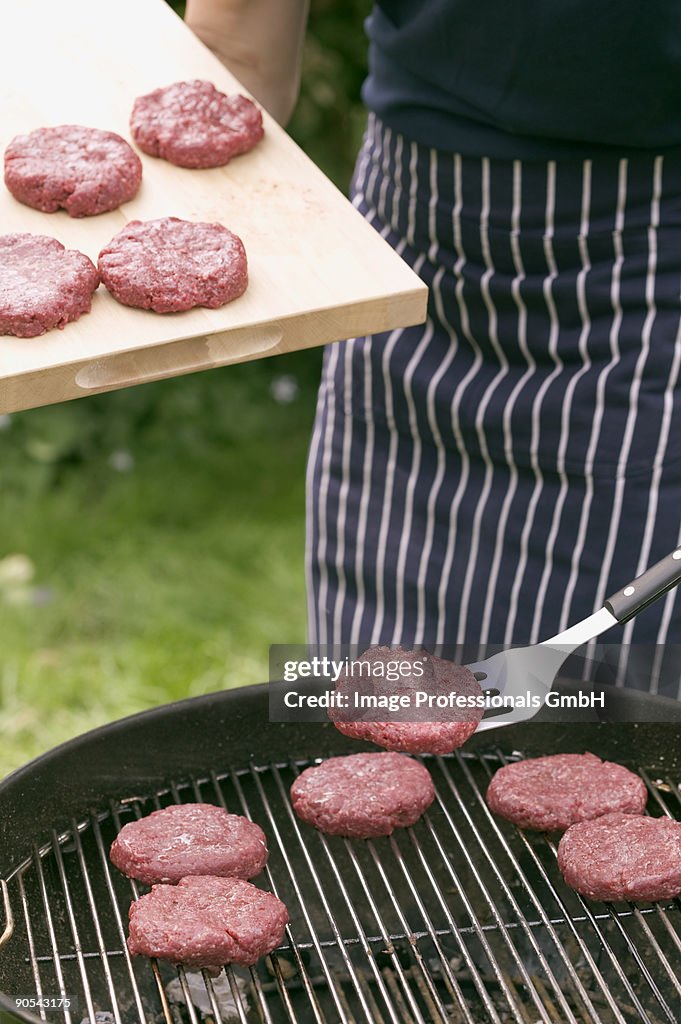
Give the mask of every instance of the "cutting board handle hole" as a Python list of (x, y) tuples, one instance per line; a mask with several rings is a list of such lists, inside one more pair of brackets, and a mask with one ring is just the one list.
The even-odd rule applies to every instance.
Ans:
[(283, 332), (279, 324), (273, 324), (201, 337), (186, 339), (168, 345), (154, 346), (90, 362), (80, 367), (75, 376), (76, 385), (84, 391), (98, 391), (124, 387), (226, 365), (269, 354), (275, 354), (283, 339)]

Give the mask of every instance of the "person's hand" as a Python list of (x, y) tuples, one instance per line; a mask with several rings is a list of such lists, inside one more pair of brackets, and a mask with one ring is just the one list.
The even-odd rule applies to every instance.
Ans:
[(281, 123), (286, 123), (293, 111), (299, 90), (301, 57), (308, 6), (307, 0), (187, 0), (185, 22), (203, 43), (208, 46), (235, 77), (272, 116)]

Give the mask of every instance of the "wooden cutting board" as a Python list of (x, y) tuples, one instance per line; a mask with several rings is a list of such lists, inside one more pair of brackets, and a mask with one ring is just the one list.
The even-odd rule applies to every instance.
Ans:
[[(266, 115), (266, 137), (255, 149), (221, 169), (189, 171), (141, 154), (144, 168), (143, 185), (136, 199), (112, 213), (76, 220), (64, 213), (44, 214), (16, 202), (0, 184), (0, 233), (25, 232), (50, 235), (96, 259), (100, 250), (129, 220), (171, 216), (222, 223), (242, 237), (249, 258), (250, 282), (246, 295), (221, 309), (161, 315), (120, 306), (100, 285), (90, 315), (34, 340), (0, 336), (0, 413), (39, 406), (148, 381), (422, 322), (425, 317), (427, 290), (418, 278), (282, 130)], [(44, 125), (75, 123), (114, 131), (129, 139), (128, 120), (134, 97), (176, 80), (206, 78), (227, 93), (244, 90), (162, 0), (18, 0), (3, 6), (0, 72), (0, 150), (16, 135)]]

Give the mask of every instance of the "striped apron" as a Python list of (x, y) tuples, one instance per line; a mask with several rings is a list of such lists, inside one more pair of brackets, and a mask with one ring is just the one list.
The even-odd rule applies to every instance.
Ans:
[[(307, 568), (309, 631), (311, 643), (400, 643), (436, 649), (443, 645), (535, 643), (600, 608), (605, 598), (681, 542), (681, 159), (643, 153), (633, 158), (599, 157), (589, 160), (511, 161), (446, 154), (408, 142), (371, 116), (353, 181), (353, 203), (421, 277), (431, 290), (426, 324), (332, 345), (326, 349), (307, 476)], [(606, 639), (623, 644), (681, 644), (681, 600), (676, 589)], [(672, 680), (646, 680), (645, 687), (677, 696), (679, 671)]]

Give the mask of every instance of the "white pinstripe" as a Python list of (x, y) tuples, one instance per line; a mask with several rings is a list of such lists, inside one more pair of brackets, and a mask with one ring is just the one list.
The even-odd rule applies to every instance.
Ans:
[[(338, 579), (336, 596), (334, 604), (334, 621), (331, 642), (336, 645), (342, 643), (342, 616), (346, 595), (347, 581), (344, 562), (347, 512), (347, 506), (351, 477), (352, 410), (344, 409), (344, 419), (341, 479), (336, 530), (337, 546), (335, 563)], [(375, 187), (379, 158), (383, 149), (381, 165), (387, 179), (390, 140), (387, 128), (385, 136), (377, 130), (374, 122), (373, 169), (368, 181), (363, 185), (361, 194), (368, 203)], [(343, 387), (350, 406), (352, 402), (353, 377), (352, 364), (358, 339), (354, 338), (346, 342)], [(365, 219), (372, 225), (378, 218), (383, 224), (380, 234), (385, 237), (391, 229), (385, 222), (385, 207), (386, 191), (383, 182), (376, 207), (365, 213)], [(356, 563), (364, 561), (364, 534), (358, 534), (356, 538)], [(362, 577), (362, 592), (366, 591)], [(360, 498), (360, 505), (364, 498), (363, 492)], [(372, 448), (373, 444), (373, 427), (372, 423)]]
[(379, 644), (385, 611), (385, 592), (384, 588), (386, 544), (394, 483), (397, 447), (399, 438), (394, 418), (394, 401), (389, 379), (389, 363), (396, 344), (403, 333), (403, 328), (390, 333), (382, 356), (382, 374), (386, 399), (386, 424), (390, 433), (389, 453), (386, 465), (385, 491), (381, 510), (376, 565), (376, 614), (371, 639), (372, 644)]
[(390, 179), (389, 169), (390, 163), (390, 148), (392, 136), (392, 130), (387, 126), (382, 136), (381, 145), (383, 152), (382, 168), (383, 180), (381, 183), (377, 205), (378, 211), (384, 226), (380, 234), (387, 234), (390, 227), (387, 222), (386, 211), (387, 190)]
[[(543, 292), (550, 316), (549, 353), (555, 364), (555, 368), (546, 380), (541, 398), (542, 403), (545, 394), (553, 380), (562, 373), (564, 366), (557, 349), (560, 325), (552, 289), (554, 281), (559, 277), (553, 248), (555, 205), (555, 164), (550, 161), (548, 169), (547, 192), (546, 227), (544, 241), (544, 248), (549, 274), (543, 281)], [(555, 523), (548, 539), (546, 558), (535, 602), (535, 607), (530, 634), (530, 642), (534, 643), (541, 639), (539, 635), (540, 623), (544, 600), (553, 568), (553, 555), (557, 525)], [(539, 419), (540, 409), (538, 402), (533, 410)], [(540, 426), (537, 422), (536, 442), (539, 441)]]
[(544, 234), (545, 238), (545, 255), (549, 272), (543, 283), (543, 294), (549, 311), (550, 323), (548, 353), (554, 363), (554, 368), (538, 390), (532, 405), (531, 420), (530, 462), (535, 477), (535, 481), (526, 519), (521, 536), (519, 561), (511, 593), (509, 611), (504, 640), (505, 645), (512, 643), (520, 590), (527, 565), (529, 550), (529, 544), (537, 506), (542, 492), (544, 479), (538, 459), (541, 408), (545, 394), (562, 367), (556, 351), (558, 323), (551, 290), (555, 267), (550, 240), (553, 229), (553, 223), (555, 200), (555, 162), (549, 161), (547, 165), (547, 191)]
[(478, 553), (482, 520), (491, 488), (494, 468), (489, 452), (484, 426), (484, 416), (493, 395), (501, 381), (507, 376), (509, 368), (508, 361), (499, 343), (497, 329), (497, 312), (491, 297), (489, 283), (495, 271), (491, 256), (489, 241), (489, 216), (491, 203), (490, 184), (490, 165), (488, 157), (482, 159), (482, 203), (480, 221), (480, 231), (483, 260), (486, 268), (480, 282), (481, 292), (488, 316), (488, 334), (501, 368), (496, 374), (482, 398), (476, 414), (475, 425), (482, 456), (486, 468), (482, 492), (475, 511), (469, 558), (464, 579), (457, 632), (457, 643), (465, 643), (468, 613)]
[[(656, 452), (653, 462), (653, 471), (648, 506), (636, 575), (640, 575), (651, 562), (651, 550), (658, 504), (659, 488), (669, 436), (673, 406), (673, 393), (677, 383), (679, 370), (678, 353), (676, 348), (663, 396), (663, 414)], [(657, 233), (660, 221), (660, 201), (662, 190), (663, 156), (658, 156), (654, 162), (654, 181), (650, 223), (648, 230), (649, 254), (648, 271), (646, 281), (646, 299), (647, 313), (642, 333), (642, 341), (645, 348), (650, 351), (652, 331), (657, 312), (655, 300), (655, 281), (657, 265)], [(635, 620), (631, 620), (624, 628), (623, 639), (624, 646), (631, 643)], [(620, 679), (624, 648), (620, 652), (617, 675)]]
[(395, 164), (397, 171), (395, 189), (393, 194), (392, 209), (390, 221), (391, 228), (395, 233), (399, 233), (399, 203), (402, 193), (402, 163), (403, 141), (402, 135), (398, 134), (395, 151)]
[(428, 230), (429, 246), (427, 255), (429, 261), (436, 264), (439, 253), (439, 243), (437, 235), (437, 209), (439, 201), (438, 176), (438, 157), (437, 150), (431, 148), (430, 152), (429, 171), (430, 196), (428, 206)]
[[(535, 639), (539, 639), (539, 626), (542, 609), (552, 570), (556, 541), (559, 534), (563, 510), (569, 486), (565, 463), (565, 457), (569, 435), (570, 416), (575, 388), (581, 376), (588, 371), (591, 364), (586, 346), (590, 321), (585, 300), (585, 277), (589, 266), (585, 235), (588, 230), (590, 188), (587, 194), (587, 165), (590, 172), (590, 161), (585, 161), (583, 165), (583, 179), (582, 202), (579, 248), (582, 267), (576, 283), (582, 326), (578, 346), (582, 359), (582, 367), (570, 380), (566, 388), (561, 408), (561, 427), (556, 466), (560, 482), (560, 487), (553, 513), (547, 543), (547, 558), (538, 590), (532, 633)], [(557, 277), (557, 269), (554, 261), (550, 267)], [(565, 614), (565, 601), (561, 612)], [(551, 632), (555, 631), (552, 624)]]
[[(658, 501), (658, 487), (664, 461), (669, 434), (671, 416), (673, 405), (673, 392), (678, 376), (677, 352), (676, 351), (663, 397), (663, 415), (653, 467), (652, 485), (649, 494), (649, 501), (641, 550), (635, 575), (639, 575), (648, 567)], [(653, 327), (657, 313), (655, 298), (655, 280), (657, 265), (657, 232), (660, 220), (660, 203), (662, 184), (663, 156), (658, 156), (655, 161), (653, 194), (651, 206), (651, 221), (648, 231), (649, 257), (645, 291), (647, 312), (642, 331), (642, 346), (649, 354)], [(624, 631), (624, 644), (630, 642), (635, 620), (630, 620)]]
[[(607, 582), (611, 571), (615, 547), (622, 518), (624, 494), (627, 481), (627, 464), (638, 416), (638, 399), (643, 373), (650, 349), (650, 337), (655, 314), (654, 292), (655, 272), (657, 257), (657, 242), (656, 231), (659, 220), (659, 192), (662, 186), (662, 157), (656, 157), (653, 176), (653, 191), (650, 207), (650, 223), (648, 227), (648, 262), (645, 281), (645, 299), (647, 310), (641, 334), (641, 346), (629, 392), (629, 409), (620, 456), (615, 472), (614, 504), (596, 593), (596, 606), (600, 607), (606, 599)], [(639, 575), (645, 567), (645, 552), (643, 539), (639, 554), (635, 575)], [(630, 628), (625, 627), (623, 642), (628, 643), (631, 636), (632, 623)], [(619, 658), (618, 677), (619, 681), (623, 650)], [(632, 545), (639, 532), (635, 529), (632, 533)]]
[[(357, 167), (356, 177), (357, 185), (356, 191), (351, 203), (356, 207), (360, 205), (365, 195), (368, 169), (372, 161), (372, 155), (376, 150), (376, 124), (374, 115), (369, 114), (365, 135)], [(358, 187), (361, 180), (362, 188)]]
[(337, 575), (337, 588), (334, 602), (332, 644), (342, 643), (341, 629), (342, 615), (347, 583), (344, 563), (348, 497), (350, 485), (351, 466), (350, 461), (353, 422), (352, 413), (352, 382), (353, 378), (352, 363), (356, 339), (346, 342), (344, 354), (344, 374), (343, 391), (350, 408), (343, 408), (343, 439), (341, 461), (341, 481), (339, 490), (338, 509), (335, 532), (336, 540), (336, 552), (335, 563)]
[(360, 497), (356, 541), (355, 570), (357, 589), (357, 597), (350, 632), (350, 644), (359, 644), (360, 638), (361, 622), (365, 607), (366, 591), (364, 576), (364, 544), (371, 487), (375, 432), (373, 420), (372, 395), (372, 375), (369, 339), (366, 338), (364, 348), (364, 396), (365, 406), (366, 440), (363, 463), (361, 493)]
[[(660, 481), (664, 465), (664, 455), (669, 439), (674, 401), (674, 392), (678, 384), (681, 367), (681, 322), (675, 343), (673, 360), (667, 385), (663, 398), (663, 418), (658, 449), (662, 454), (655, 457), (655, 468), (651, 489), (651, 501), (654, 500), (655, 509), (648, 514), (647, 526), (652, 534), (655, 518)], [(656, 651), (652, 666), (649, 692), (658, 693), (665, 643), (675, 601), (679, 595), (676, 587), (666, 597), (658, 630)], [(647, 540), (648, 548), (646, 563), (650, 560), (650, 540)], [(625, 632), (623, 644), (631, 643)], [(681, 700), (681, 680), (680, 678), (678, 696)], [(677, 540), (677, 547), (681, 542), (681, 531)], [(618, 670), (618, 677), (621, 670), (621, 658)], [(637, 574), (644, 570), (639, 569)]]
[[(591, 320), (586, 299), (586, 280), (591, 267), (587, 240), (590, 229), (591, 180), (592, 162), (586, 159), (583, 164), (581, 217), (578, 244), (582, 266), (577, 277), (576, 286), (577, 299), (582, 325), (578, 342), (578, 348), (581, 356), (582, 366), (569, 382), (563, 407), (563, 417), (561, 423), (561, 437), (558, 455), (559, 470), (565, 471), (565, 456), (569, 435), (569, 419), (574, 396), (579, 379), (592, 367), (588, 346), (588, 341), (591, 330)], [(563, 631), (569, 625), (570, 603), (578, 576), (578, 565), (572, 561), (562, 605), (558, 628)], [(559, 500), (561, 511), (565, 498), (562, 485)], [(589, 470), (586, 474), (593, 489), (593, 477)]]
[(513, 631), (517, 614), (520, 589), (523, 580), (528, 558), (529, 542), (537, 506), (542, 489), (543, 475), (531, 450), (531, 464), (535, 477), (535, 482), (529, 504), (525, 522), (521, 535), (519, 558), (510, 597), (509, 608), (504, 637), (504, 645), (513, 644)]
[[(357, 600), (352, 618), (351, 633), (355, 644), (359, 639), (358, 632), (364, 611), (367, 591), (364, 578), (365, 544), (365, 531), (371, 495), (371, 464), (367, 459), (373, 454), (375, 433), (371, 405), (371, 397), (372, 375), (369, 348), (370, 341), (365, 346), (365, 375), (369, 373), (369, 384), (365, 376), (365, 400), (367, 411), (367, 443), (359, 503), (359, 519), (365, 523), (365, 528), (357, 530), (355, 541), (356, 545), (355, 562), (357, 586)], [(379, 220), (383, 222), (381, 233), (384, 238), (391, 232), (385, 208), (387, 192), (382, 183), (377, 204)], [(386, 128), (383, 138), (383, 171), (387, 174), (389, 162), (390, 129)], [(369, 389), (369, 399), (366, 398)], [(361, 600), (358, 599), (361, 590)]]
[[(326, 563), (327, 537), (327, 505), (332, 449), (332, 440), (335, 423), (335, 393), (333, 387), (327, 390), (327, 419), (322, 452), (322, 464), (318, 498), (318, 539), (316, 556), (319, 569), (319, 587), (317, 599), (320, 627), (317, 633), (317, 642), (322, 645), (329, 643), (327, 628), (326, 604), (328, 595), (328, 571)], [(327, 380), (332, 380), (338, 363), (340, 349), (341, 345), (333, 345), (331, 349), (327, 374)]]
[(447, 617), (445, 603), (456, 547), (458, 513), (461, 499), (466, 490), (470, 471), (470, 459), (463, 440), (458, 409), (469, 383), (474, 380), (482, 363), (482, 352), (471, 331), (467, 306), (464, 298), (465, 270), (467, 260), (462, 241), (461, 215), (463, 206), (462, 162), (459, 154), (454, 155), (454, 180), (455, 202), (453, 213), (453, 241), (457, 258), (454, 268), (454, 275), (457, 279), (455, 294), (461, 320), (462, 332), (475, 354), (473, 362), (457, 387), (451, 400), (452, 430), (461, 459), (462, 467), (456, 490), (452, 499), (448, 533), (448, 539), (438, 592), (438, 616), (436, 646), (442, 646), (446, 641)]
[[(412, 462), (405, 490), (404, 507), (396, 570), (396, 604), (392, 643), (397, 644), (403, 642), (405, 583), (405, 571), (407, 551), (411, 539), (415, 489), (420, 470), (422, 450), (423, 446), (419, 431), (412, 387), (414, 373), (432, 340), (433, 334), (432, 320), (428, 317), (423, 335), (407, 365), (404, 376), (404, 392), (408, 407), (409, 425), (413, 443)], [(419, 270), (426, 257), (423, 253), (419, 260)]]
[[(377, 216), (382, 226), (380, 233), (382, 237), (386, 237), (391, 229), (386, 217), (387, 184), (389, 164), (391, 132), (390, 128), (385, 128), (384, 131), (374, 132), (374, 170), (363, 192), (367, 197), (372, 194), (375, 187), (376, 172), (382, 151), (381, 167), (386, 179), (382, 182), (376, 207), (365, 213), (365, 219), (370, 223), (375, 223)], [(346, 590), (346, 579), (342, 557), (344, 556), (345, 520), (350, 479), (350, 465), (349, 460), (344, 464), (339, 502), (339, 521), (336, 534), (342, 539), (342, 548), (336, 562), (339, 577), (335, 616), (334, 643), (340, 643), (342, 638), (340, 634), (342, 613)], [(360, 567), (361, 585), (358, 577), (358, 591), (361, 587), (363, 598), (361, 605), (357, 604), (353, 616), (353, 631), (355, 622), (360, 623), (364, 608), (364, 596), (366, 592), (362, 571)], [(363, 567), (364, 559), (364, 544), (365, 536), (363, 531), (356, 536), (356, 563)], [(351, 393), (352, 372), (351, 363), (348, 361), (344, 386)], [(364, 493), (365, 479), (363, 475), (362, 492), (360, 496), (360, 506), (364, 506), (366, 523), (366, 510), (370, 493)], [(371, 414), (367, 418), (371, 426), (371, 449), (373, 452), (374, 430)], [(346, 418), (345, 429), (351, 435), (351, 422)], [(358, 339), (353, 339), (350, 343), (353, 353)], [(393, 200), (399, 202), (399, 193)], [(340, 518), (341, 510), (343, 514), (342, 525)], [(350, 450), (350, 442), (348, 442), (348, 457)]]
[[(629, 391), (629, 406), (620, 456), (617, 464), (614, 506), (596, 594), (598, 607), (602, 605), (607, 596), (606, 592), (613, 562), (615, 548), (623, 510), (623, 498), (626, 481), (626, 470), (638, 414), (638, 401), (641, 380), (650, 349), (650, 337), (655, 314), (654, 287), (657, 256), (657, 240), (656, 231), (659, 218), (659, 193), (661, 182), (661, 157), (655, 163), (654, 186), (651, 208), (649, 234), (649, 255), (645, 288), (647, 312), (641, 338), (641, 345)], [(639, 550), (639, 568), (636, 575), (642, 571), (641, 561), (645, 552)], [(632, 535), (632, 543), (639, 531), (635, 530)]]
[[(624, 261), (622, 245), (622, 233), (625, 217), (627, 194), (627, 179), (628, 161), (624, 158), (619, 162), (618, 181), (618, 190), (613, 241), (615, 253), (611, 284), (611, 302), (614, 314), (609, 336), (611, 358), (598, 377), (596, 393), (596, 404), (592, 429), (584, 464), (584, 470), (586, 483), (585, 496), (581, 512), (577, 538), (573, 551), (571, 563), (571, 579), (576, 579), (584, 549), (594, 489), (593, 478), (594, 458), (600, 436), (605, 406), (605, 388), (609, 374), (620, 359), (619, 346), (619, 334), (622, 318), (622, 310), (619, 293), (622, 266)], [(593, 606), (594, 610), (601, 606), (595, 597)], [(568, 594), (566, 602), (572, 597)]]
[[(454, 354), (451, 350), (440, 363), (428, 386), (426, 397), (426, 411), (433, 441), (437, 454), (437, 468), (434, 480), (429, 490), (426, 511), (426, 529), (417, 578), (417, 612), (415, 633), (412, 642), (419, 645), (424, 642), (426, 608), (425, 580), (428, 566), (428, 559), (434, 532), (434, 508), (437, 495), (444, 473), (444, 447), (435, 415), (434, 394), (438, 384), (446, 370), (451, 364)], [(436, 150), (430, 150), (430, 199), (428, 205), (428, 258), (433, 264), (437, 260), (439, 249), (437, 238), (437, 205), (439, 197), (437, 183), (438, 164)], [(410, 424), (415, 443), (415, 463), (417, 443), (418, 447), (419, 465), (421, 458), (421, 443), (417, 429), (416, 412), (412, 398), (411, 379), (408, 400), (410, 407)], [(400, 594), (395, 621), (395, 643), (400, 642), (402, 630), (403, 601)], [(412, 503), (417, 479), (413, 471), (408, 482), (408, 500)], [(399, 557), (406, 561), (408, 544), (402, 549), (401, 541), (405, 541), (410, 531), (406, 528), (400, 540)], [(429, 344), (433, 333), (433, 327), (429, 317), (426, 327), (426, 335)], [(434, 277), (441, 281), (444, 267), (439, 267)]]
[[(365, 338), (363, 351), (364, 373), (363, 381), (366, 434), (363, 463), (355, 548), (356, 601), (350, 631), (350, 644), (358, 644), (361, 638), (360, 634), (366, 599), (366, 586), (364, 576), (366, 527), (370, 500), (375, 437), (372, 394), (373, 378), (371, 363), (370, 338)], [(390, 129), (386, 127), (383, 145), (383, 170), (386, 180), (381, 187), (378, 203), (378, 213), (385, 226), (380, 232), (384, 236), (388, 234), (391, 227), (386, 210), (387, 190), (385, 186), (388, 179), (390, 148), (392, 136)], [(399, 170), (399, 177), (395, 175), (395, 190), (393, 200), (393, 211), (399, 201), (401, 190), (401, 163), (397, 161), (398, 150), (401, 156), (402, 139), (398, 136), (396, 148), (396, 164)]]
[(426, 529), (417, 580), (417, 593), (418, 597), (417, 618), (414, 643), (418, 645), (425, 643), (425, 620), (426, 610), (425, 589), (427, 573), (431, 556), (435, 527), (435, 509), (445, 475), (446, 461), (446, 450), (437, 420), (435, 398), (439, 384), (453, 362), (458, 346), (458, 337), (445, 314), (441, 288), (441, 282), (445, 272), (445, 267), (441, 266), (436, 273), (431, 286), (431, 290), (438, 318), (448, 333), (450, 341), (448, 352), (430, 381), (427, 393), (427, 413), (429, 425), (437, 448), (437, 465), (435, 477), (428, 495)]
[[(328, 571), (326, 557), (327, 546), (328, 496), (333, 433), (335, 428), (336, 410), (335, 389), (327, 387), (326, 382), (334, 378), (339, 359), (340, 345), (334, 345), (331, 349), (323, 393), (326, 397), (327, 420), (324, 435), (322, 462), (318, 499), (318, 539), (316, 556), (319, 573), (319, 585), (316, 602), (317, 608), (312, 608), (312, 615), (319, 618), (320, 628), (314, 630), (314, 643), (325, 644), (338, 642), (335, 629), (336, 618), (342, 616), (342, 601), (338, 602), (339, 590), (334, 601), (334, 635), (329, 638), (327, 629)], [(347, 494), (349, 483), (349, 461), (346, 465), (346, 446), (349, 458), (350, 419), (345, 416), (343, 446), (343, 482), (346, 506), (339, 505), (336, 536), (338, 545), (342, 548), (341, 558), (336, 554), (336, 568), (342, 575), (344, 591), (345, 575), (341, 565), (344, 552), (344, 534), (338, 531), (339, 521), (347, 506)], [(366, 159), (360, 159), (357, 177), (357, 196), (362, 197), (366, 190), (368, 168), (376, 162), (368, 153), (376, 154), (377, 143), (376, 122), (370, 115), (367, 130)], [(352, 350), (356, 339), (350, 339), (345, 345), (345, 357), (346, 373), (351, 364)], [(308, 591), (313, 592), (311, 572), (308, 576)], [(319, 449), (319, 441), (315, 446), (315, 456)], [(369, 223), (374, 218), (368, 217)], [(311, 458), (309, 464), (314, 465)]]
[[(668, 632), (676, 602), (679, 598), (679, 587), (671, 590), (665, 597), (657, 637), (657, 648), (651, 674), (651, 692), (657, 693), (661, 668), (661, 661), (664, 656), (664, 646), (667, 641)], [(670, 428), (673, 409), (673, 395), (671, 389), (677, 383), (679, 375), (681, 362), (681, 319), (680, 319), (676, 337), (672, 371), (669, 382), (674, 381), (674, 385), (670, 384), (664, 395), (664, 419)], [(681, 527), (677, 535), (676, 548), (681, 547)], [(681, 677), (680, 675), (677, 695), (677, 699), (681, 700)]]
[[(394, 350), (403, 332), (401, 329), (391, 333), (385, 346), (382, 358), (382, 372), (386, 401), (386, 424), (390, 433), (390, 441), (388, 461), (386, 469), (386, 488), (380, 518), (376, 573), (376, 614), (371, 642), (374, 644), (379, 642), (385, 614), (385, 568), (386, 542), (389, 524), (394, 484), (395, 462), (399, 437), (394, 417), (394, 403), (390, 372), (390, 363)], [(410, 177), (410, 184), (408, 210), (408, 222), (406, 236), (396, 248), (400, 255), (407, 243), (413, 245), (415, 241), (415, 223), (418, 182), (417, 166), (418, 150), (416, 144), (412, 143), (409, 169)]]
[[(305, 569), (307, 589), (307, 640), (309, 645), (315, 645), (319, 643), (318, 627), (318, 597), (313, 582), (313, 563), (312, 530), (314, 499), (314, 489), (313, 485), (323, 430), (315, 429), (312, 436), (306, 471), (306, 513), (307, 535), (305, 550)], [(317, 416), (326, 401), (326, 380), (321, 380), (317, 404)]]
[[(325, 589), (328, 585), (328, 577), (323, 559), (318, 561), (320, 576), (320, 592), (316, 591), (313, 582), (313, 564), (315, 560), (311, 544), (307, 542), (305, 552), (305, 570), (307, 582), (307, 624), (308, 644), (317, 644), (322, 642), (319, 635), (318, 624), (324, 616), (320, 614), (322, 579)], [(306, 520), (308, 524), (312, 523), (314, 481), (322, 434), (325, 438), (324, 458), (327, 468), (327, 487), (329, 467), (328, 432), (332, 417), (328, 418), (325, 432), (315, 428), (312, 437), (306, 472)], [(365, 136), (357, 167), (357, 181), (365, 182), (368, 167), (370, 163), (370, 153), (375, 147), (375, 115), (369, 114)], [(324, 532), (323, 550), (326, 550), (326, 519), (322, 512), (322, 502), (327, 497), (320, 484), (317, 503), (319, 511), (318, 528), (317, 560), (319, 555), (322, 532)], [(321, 381), (317, 404), (317, 418), (327, 399), (329, 373)], [(358, 205), (364, 192), (358, 188), (353, 204)], [(334, 399), (330, 402), (335, 405)]]
[[(364, 183), (361, 192), (357, 190), (354, 201), (364, 198), (369, 202), (368, 196), (373, 196), (376, 181), (381, 165), (381, 132), (376, 130), (376, 121), (372, 118), (372, 146), (370, 162), (371, 164), (371, 171), (368, 178)], [(370, 223), (375, 219), (376, 211), (372, 201), (369, 218)]]
[(414, 142), (410, 142), (410, 158), (409, 169), (410, 181), (408, 211), (408, 220), (406, 234), (408, 245), (415, 246), (416, 218), (417, 209), (418, 187), (419, 186), (417, 169), (418, 165), (418, 145)]
[(536, 363), (527, 345), (527, 310), (521, 294), (521, 285), (526, 277), (519, 245), (520, 221), (522, 202), (522, 163), (516, 160), (513, 164), (513, 199), (510, 240), (515, 273), (511, 286), (511, 291), (518, 313), (518, 345), (528, 365), (527, 369), (514, 387), (504, 408), (503, 419), (504, 450), (510, 473), (510, 481), (499, 516), (494, 554), (490, 571), (480, 633), (480, 642), (483, 646), (489, 642), (490, 621), (497, 597), (497, 583), (502, 556), (506, 548), (505, 535), (510, 510), (518, 485), (518, 470), (514, 460), (511, 418), (518, 397), (527, 382), (536, 372)]

